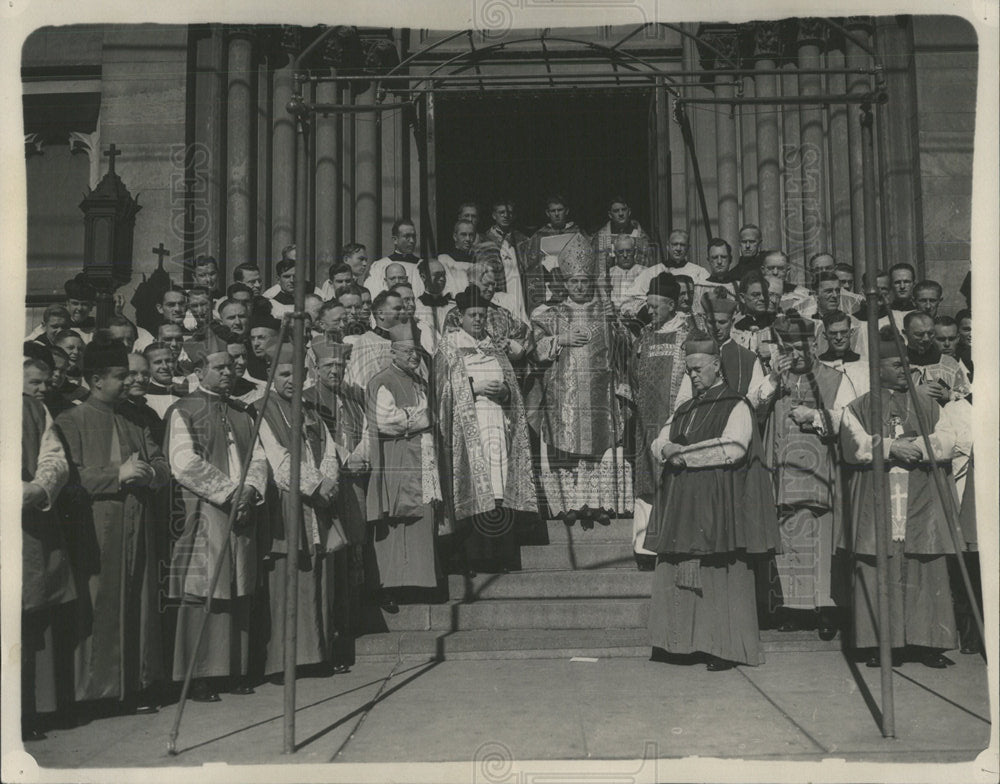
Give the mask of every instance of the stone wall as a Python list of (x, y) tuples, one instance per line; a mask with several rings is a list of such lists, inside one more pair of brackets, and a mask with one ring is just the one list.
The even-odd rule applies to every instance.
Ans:
[[(950, 313), (966, 304), (957, 290), (970, 265), (971, 205), (978, 52), (975, 31), (968, 23), (957, 17), (928, 17), (913, 17), (914, 62), (925, 270), (927, 277), (939, 281), (946, 290), (941, 312)], [(981, 259), (987, 264), (996, 260)]]

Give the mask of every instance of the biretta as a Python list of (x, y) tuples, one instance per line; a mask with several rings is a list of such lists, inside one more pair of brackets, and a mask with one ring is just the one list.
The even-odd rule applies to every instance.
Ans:
[(887, 326), (881, 329), (879, 333), (879, 357), (880, 361), (884, 359), (899, 357), (901, 356), (898, 346), (891, 332), (891, 327)]
[(416, 344), (410, 323), (398, 324), (391, 327), (387, 330), (393, 346), (406, 346)]
[(228, 355), (227, 341), (223, 340), (213, 330), (206, 330), (202, 340), (188, 341), (184, 343), (184, 350), (188, 357), (193, 361), (203, 361), (213, 354), (222, 353)]
[(269, 328), (279, 333), (281, 326), (281, 322), (271, 314), (270, 309), (259, 308), (255, 308), (250, 318), (248, 329), (261, 328)]
[(737, 307), (737, 303), (734, 299), (727, 297), (712, 297), (708, 291), (702, 297), (702, 304), (703, 310), (707, 313), (723, 313), (731, 315), (735, 313)]
[(279, 365), (287, 364), (291, 365), (295, 364), (295, 355), (293, 343), (289, 342), (278, 344), (275, 339), (268, 347), (268, 353), (271, 359), (272, 364)]
[(647, 291), (647, 295), (662, 296), (676, 301), (679, 297), (680, 293), (680, 284), (674, 276), (667, 272), (663, 272), (651, 279)]
[(480, 307), (485, 308), (489, 306), (489, 301), (483, 297), (481, 290), (475, 284), (471, 284), (463, 291), (458, 293), (455, 297), (456, 306), (461, 312), (471, 307)]
[(719, 355), (719, 349), (715, 340), (709, 335), (703, 332), (697, 331), (692, 331), (688, 336), (683, 345), (683, 348), (686, 356), (697, 354)]
[(341, 343), (330, 339), (325, 335), (312, 338), (311, 347), (318, 363), (330, 358), (337, 358), (346, 362), (350, 357), (352, 350), (352, 345)]
[(128, 351), (120, 341), (103, 342), (93, 341), (84, 348), (83, 365), (85, 373), (99, 372), (114, 367), (121, 367), (128, 368)]
[(815, 337), (815, 329), (814, 325), (797, 314), (781, 314), (775, 318), (772, 328), (782, 342), (794, 342), (807, 340)]
[(67, 299), (71, 299), (83, 301), (94, 301), (96, 298), (96, 290), (90, 283), (81, 277), (81, 274), (64, 282), (64, 289)]

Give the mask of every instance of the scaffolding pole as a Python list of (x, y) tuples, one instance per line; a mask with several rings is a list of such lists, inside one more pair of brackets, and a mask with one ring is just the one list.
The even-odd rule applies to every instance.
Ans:
[(863, 104), (859, 116), (862, 132), (864, 227), (866, 251), (866, 297), (870, 387), (869, 399), (874, 432), (872, 434), (872, 449), (873, 495), (877, 576), (877, 602), (881, 696), (881, 729), (883, 737), (895, 737), (892, 677), (891, 625), (888, 578), (889, 519), (886, 506), (885, 488), (882, 481), (885, 471), (883, 449), (879, 343), (879, 294), (877, 285), (878, 255), (878, 242), (875, 223), (875, 175), (873, 141), (874, 109), (873, 104)]

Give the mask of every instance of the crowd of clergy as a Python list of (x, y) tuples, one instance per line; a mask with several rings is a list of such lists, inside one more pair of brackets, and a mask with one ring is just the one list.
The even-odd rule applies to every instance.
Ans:
[[(879, 640), (872, 485), (882, 481), (887, 500), (892, 657), (944, 668), (948, 651), (981, 649), (955, 559), (963, 558), (978, 585), (972, 463), (971, 312), (939, 313), (943, 286), (902, 263), (877, 274), (870, 304), (857, 269), (825, 252), (795, 270), (783, 250), (763, 248), (760, 229), (747, 224), (735, 240), (711, 239), (705, 260), (689, 258), (689, 233), (675, 229), (661, 248), (633, 218), (625, 198), (610, 200), (607, 222), (591, 234), (574, 223), (565, 197), (549, 198), (543, 226), (529, 236), (517, 230), (513, 203), (499, 200), (484, 221), (476, 204), (461, 204), (447, 252), (419, 259), (416, 226), (405, 218), (394, 223), (391, 254), (371, 262), (363, 244), (348, 244), (320, 281), (307, 282), (304, 311), (295, 311), (295, 246), (284, 249), (269, 289), (257, 265), (240, 263), (226, 282), (211, 256), (190, 261), (183, 286), (166, 276), (134, 298), (134, 321), (119, 297), (106, 324), (94, 324), (95, 291), (83, 273), (65, 282), (65, 303), (51, 306), (24, 344), (22, 474), (22, 709), (26, 739), (98, 705), (114, 711), (153, 712), (192, 668), (191, 699), (209, 702), (249, 693), (266, 678), (282, 681), (284, 625), (296, 623), (298, 666), (323, 676), (346, 670), (368, 613), (397, 613), (401, 602), (447, 600), (447, 575), (517, 571), (521, 536), (542, 519), (559, 519), (582, 532), (631, 516), (635, 568), (651, 573), (650, 641), (657, 660), (706, 663), (711, 671), (763, 662), (759, 629), (812, 630), (868, 658)], [(304, 367), (298, 509), (292, 505), (292, 406), (296, 366)], [(868, 305), (879, 319), (879, 376), (869, 382)], [(299, 570), (295, 619), (286, 611), (287, 570)], [(293, 320), (304, 320), (307, 350), (295, 356)], [(884, 450), (884, 476), (872, 474), (873, 445)], [(944, 472), (948, 499), (934, 488), (934, 464)], [(871, 395), (881, 396), (882, 422), (871, 421)], [(298, 520), (298, 552), (287, 547), (291, 521)], [(948, 517), (960, 520), (960, 542), (951, 535)]]

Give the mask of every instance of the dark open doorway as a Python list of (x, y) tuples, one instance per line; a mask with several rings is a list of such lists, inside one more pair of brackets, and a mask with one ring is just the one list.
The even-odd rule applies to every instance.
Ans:
[(573, 218), (588, 231), (594, 231), (606, 222), (607, 202), (617, 193), (631, 202), (633, 217), (649, 228), (649, 188), (650, 162), (648, 133), (651, 91), (622, 89), (581, 92), (574, 90), (545, 92), (465, 93), (460, 96), (437, 96), (437, 214), (438, 249), (445, 252), (451, 245), (453, 225), (459, 203), (473, 199), (480, 205), (483, 227), (488, 226), (490, 201), (500, 195), (516, 202), (518, 227), (529, 232), (544, 223), (544, 201), (552, 193), (560, 193), (569, 201)]

